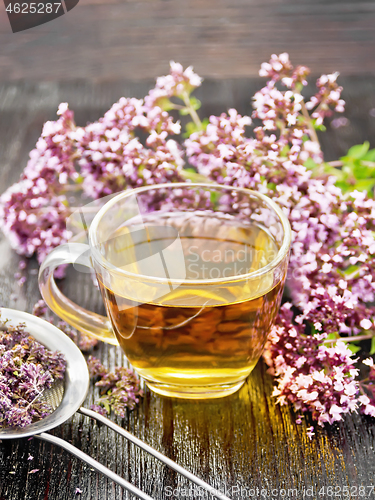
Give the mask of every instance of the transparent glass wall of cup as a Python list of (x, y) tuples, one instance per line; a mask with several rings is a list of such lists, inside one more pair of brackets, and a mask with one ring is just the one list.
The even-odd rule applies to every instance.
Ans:
[[(152, 390), (162, 395), (198, 399), (222, 397), (238, 390), (257, 362), (263, 350), (267, 336), (278, 312), (287, 270), (291, 233), (288, 221), (280, 208), (266, 196), (250, 190), (210, 184), (177, 183), (144, 187), (119, 194), (104, 205), (95, 216), (89, 229), (89, 245), (72, 243), (58, 247), (51, 252), (40, 269), (39, 282), (42, 295), (51, 309), (75, 328), (110, 343), (119, 344), (134, 368)], [(94, 268), (108, 316), (104, 317), (81, 308), (63, 295), (54, 282), (53, 273), (57, 266), (67, 263), (80, 263)]]

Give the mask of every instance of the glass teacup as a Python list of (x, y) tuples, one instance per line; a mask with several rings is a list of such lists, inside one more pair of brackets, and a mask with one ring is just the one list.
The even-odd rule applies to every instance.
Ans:
[[(53, 311), (72, 326), (106, 342), (120, 345), (133, 367), (154, 392), (168, 396), (199, 399), (222, 397), (231, 394), (240, 388), (262, 354), (268, 334), (278, 312), (286, 275), (291, 234), (287, 218), (276, 204), (264, 195), (250, 190), (210, 184), (176, 183), (144, 187), (120, 193), (105, 204), (94, 217), (89, 229), (89, 244), (71, 243), (56, 248), (47, 257), (40, 269), (39, 282), (42, 296)], [(58, 265), (77, 262), (92, 267), (95, 271), (107, 313), (107, 318), (81, 308), (65, 297), (56, 286), (53, 275)]]

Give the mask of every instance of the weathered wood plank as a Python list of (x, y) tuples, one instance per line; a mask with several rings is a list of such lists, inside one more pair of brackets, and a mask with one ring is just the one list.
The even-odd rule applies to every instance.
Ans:
[(128, 1), (81, 0), (71, 12), (51, 22), (24, 32), (12, 34), (3, 3), (0, 4), (0, 79), (65, 80), (88, 78), (98, 81), (107, 81), (120, 78), (137, 80), (151, 78), (166, 73), (169, 60), (177, 60), (186, 65), (193, 65), (202, 76), (220, 78), (257, 76), (260, 64), (275, 52), (288, 51), (295, 63), (309, 65), (314, 72), (331, 72), (337, 70), (344, 74), (367, 74), (375, 71), (373, 52), (375, 45), (375, 3), (371, 0), (354, 2), (330, 0), (275, 0), (264, 2), (257, 0), (150, 0)]

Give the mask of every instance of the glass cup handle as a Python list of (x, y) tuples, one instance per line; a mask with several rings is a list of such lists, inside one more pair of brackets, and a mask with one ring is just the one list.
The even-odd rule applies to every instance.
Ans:
[(53, 312), (73, 327), (86, 334), (113, 345), (118, 345), (118, 342), (114, 334), (110, 323), (107, 317), (89, 311), (79, 306), (69, 299), (60, 291), (55, 282), (54, 277), (54, 270), (61, 265), (78, 263), (85, 266), (92, 268), (89, 252), (90, 248), (88, 245), (80, 243), (69, 243), (57, 247), (50, 252), (40, 267), (39, 276), (39, 286), (42, 297)]

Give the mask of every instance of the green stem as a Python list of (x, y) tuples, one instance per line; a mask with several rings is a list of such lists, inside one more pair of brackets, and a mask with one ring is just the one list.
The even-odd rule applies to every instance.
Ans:
[(190, 115), (195, 125), (200, 129), (202, 129), (202, 123), (198, 115), (194, 109), (192, 108), (188, 94), (185, 92), (183, 92), (182, 97), (182, 99), (186, 107), (186, 108)]
[(169, 108), (172, 109), (178, 110), (185, 109), (186, 109), (185, 106), (180, 105), (172, 103), (173, 102), (169, 102)]
[(360, 386), (363, 385), (367, 385), (363, 383), (369, 381), (369, 377), (367, 377), (359, 381)]
[(193, 182), (208, 183), (212, 183), (213, 181), (205, 176), (204, 175), (186, 170), (182, 170), (180, 173), (184, 178), (189, 180)]
[[(70, 207), (65, 207), (64, 212), (68, 212), (73, 213), (74, 211), (78, 211), (78, 210), (84, 213), (94, 213), (98, 212), (98, 208), (94, 207), (72, 207), (68, 206)], [(51, 208), (47, 206), (47, 207), (38, 208), (34, 208), (28, 209), (28, 212), (33, 212), (44, 213), (49, 212)]]
[[(335, 161), (327, 162), (328, 165), (335, 168), (342, 167), (344, 164), (344, 162), (343, 162), (339, 160)], [(361, 160), (361, 164), (362, 164), (369, 167), (375, 168), (375, 162), (369, 161), (365, 161)]]
[(374, 335), (373, 334), (369, 334), (367, 335), (360, 335), (348, 337), (343, 337), (345, 338), (340, 337), (335, 339), (327, 339), (323, 341), (324, 345), (326, 343), (333, 343), (338, 341), (339, 340), (343, 341), (344, 342), (352, 342), (370, 339), (374, 337)]
[(328, 165), (334, 168), (338, 168), (343, 166), (343, 162), (342, 162), (339, 160), (335, 161), (327, 162)]
[(72, 185), (69, 185), (65, 186), (61, 192), (61, 193), (68, 192), (77, 192), (82, 190), (82, 185), (80, 184), (76, 184)]

